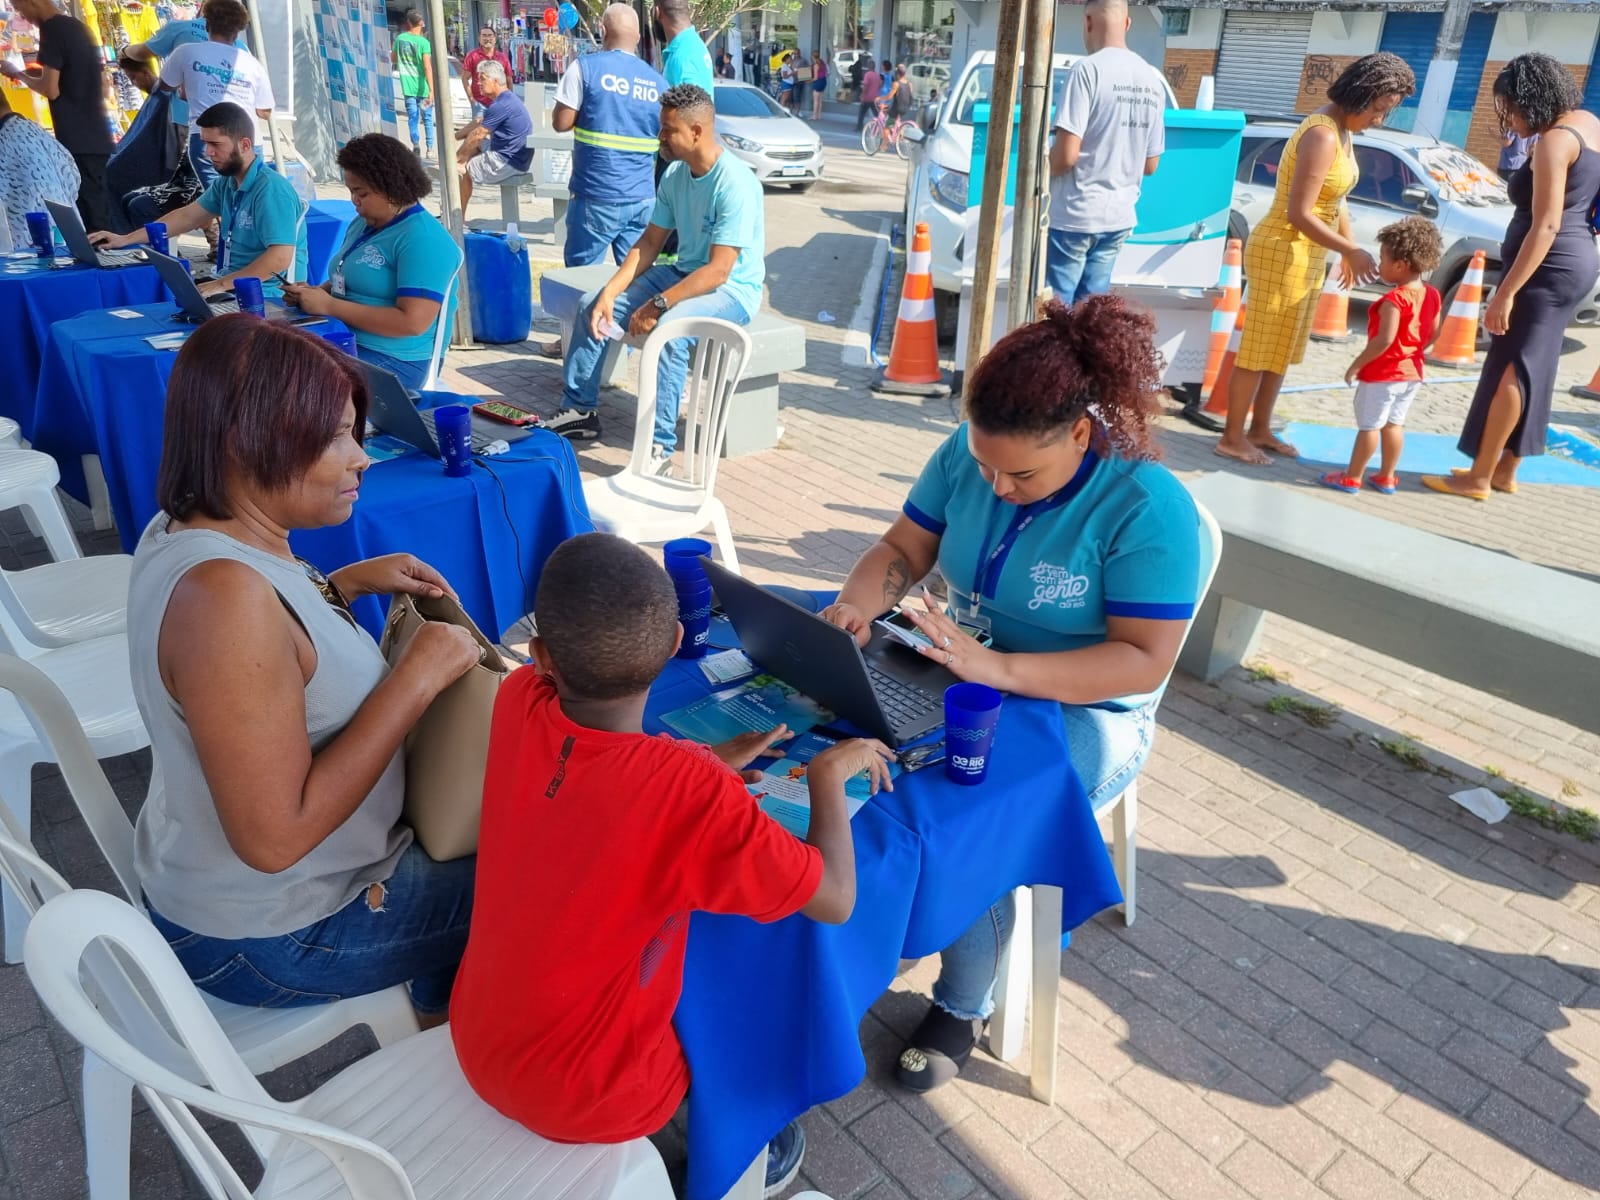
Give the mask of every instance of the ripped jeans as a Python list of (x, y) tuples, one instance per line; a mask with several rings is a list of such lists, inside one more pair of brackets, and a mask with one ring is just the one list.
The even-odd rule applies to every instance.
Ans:
[[(1150, 751), (1154, 729), (1154, 703), (1130, 710), (1062, 705), (1069, 755), (1088, 795), (1091, 808), (1097, 810), (1120, 794), (1139, 772)], [(993, 1010), (993, 994), (1000, 961), (1011, 937), (1015, 916), (1014, 894), (1009, 891), (941, 953), (941, 972), (932, 990), (935, 1004), (959, 1018), (987, 1018)]]
[(200, 991), (241, 1006), (272, 1008), (313, 1005), (381, 991), (397, 983), (409, 983), (414, 1008), (425, 1014), (446, 1012), (454, 979), (466, 945), (472, 906), (476, 856), (438, 863), (413, 842), (401, 856), (388, 880), (367, 887), (343, 908), (313, 925), (275, 938), (225, 939), (194, 933), (170, 921), (146, 904), (152, 920)]

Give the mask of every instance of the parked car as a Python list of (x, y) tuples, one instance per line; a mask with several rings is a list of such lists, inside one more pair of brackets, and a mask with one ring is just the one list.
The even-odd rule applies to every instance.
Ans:
[[(1378, 230), (1406, 216), (1420, 214), (1433, 220), (1440, 230), (1445, 252), (1430, 280), (1444, 295), (1447, 310), (1476, 250), (1487, 253), (1484, 300), (1486, 306), (1501, 272), (1500, 247), (1513, 211), (1502, 182), (1493, 170), (1462, 149), (1427, 137), (1379, 128), (1354, 135), (1352, 142), (1360, 177), (1347, 201), (1354, 238), (1376, 255)], [(1245, 128), (1230, 217), (1230, 236), (1245, 239), (1272, 205), (1280, 156), (1300, 117), (1254, 118)], [(1600, 281), (1577, 315), (1578, 324), (1600, 322)], [(1378, 282), (1362, 290), (1379, 293), (1386, 287)]]
[(714, 88), (715, 130), (723, 146), (752, 169), (764, 184), (786, 183), (801, 191), (807, 190), (823, 173), (823, 151), (821, 139), (809, 123), (794, 116), (759, 88), (735, 81), (718, 81)]
[(448, 58), (449, 89), (451, 97), (453, 122), (458, 129), (472, 122), (472, 102), (464, 84), (460, 64), (456, 58)]

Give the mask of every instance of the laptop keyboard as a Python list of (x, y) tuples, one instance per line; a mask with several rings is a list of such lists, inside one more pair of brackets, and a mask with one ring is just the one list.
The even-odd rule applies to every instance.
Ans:
[(237, 313), (241, 311), (236, 299), (228, 298), (214, 299), (208, 298), (207, 303), (213, 314), (223, 315)]
[(120, 250), (97, 250), (96, 255), (99, 265), (104, 268), (112, 268), (139, 264), (144, 261), (144, 252), (139, 250), (124, 249)]
[(901, 728), (921, 720), (941, 705), (941, 699), (926, 690), (906, 684), (869, 665), (868, 670), (874, 692), (891, 726)]

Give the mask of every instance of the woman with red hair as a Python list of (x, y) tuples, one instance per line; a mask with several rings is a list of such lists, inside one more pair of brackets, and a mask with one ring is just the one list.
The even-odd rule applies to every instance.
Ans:
[[(1150, 317), (1109, 296), (1095, 296), (1071, 309), (1052, 300), (1039, 320), (1012, 331), (977, 365), (966, 418), (924, 467), (894, 525), (857, 561), (837, 601), (821, 614), (866, 642), (872, 620), (899, 602), (937, 564), (948, 586), (948, 605), (912, 617), (932, 644), (924, 652), (962, 679), (1061, 704), (1072, 763), (1094, 808), (1113, 798), (1134, 778), (1150, 751), (1157, 702), (1198, 599), (1199, 531), (1195, 505), (1179, 481), (1158, 463), (1149, 428), (1161, 373)], [(956, 1077), (993, 1006), (996, 970), (1011, 933), (1015, 910), (1009, 893), (945, 950), (931, 1008), (899, 1060), (896, 1077), (907, 1087), (923, 1092)]]

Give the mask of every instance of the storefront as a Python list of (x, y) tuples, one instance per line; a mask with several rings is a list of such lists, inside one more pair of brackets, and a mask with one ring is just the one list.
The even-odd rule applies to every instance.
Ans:
[(889, 23), (890, 38), (879, 54), (888, 54), (896, 66), (905, 65), (918, 100), (927, 101), (945, 94), (949, 87), (951, 76), (951, 50), (956, 18), (956, 8), (953, 0), (894, 0)]

